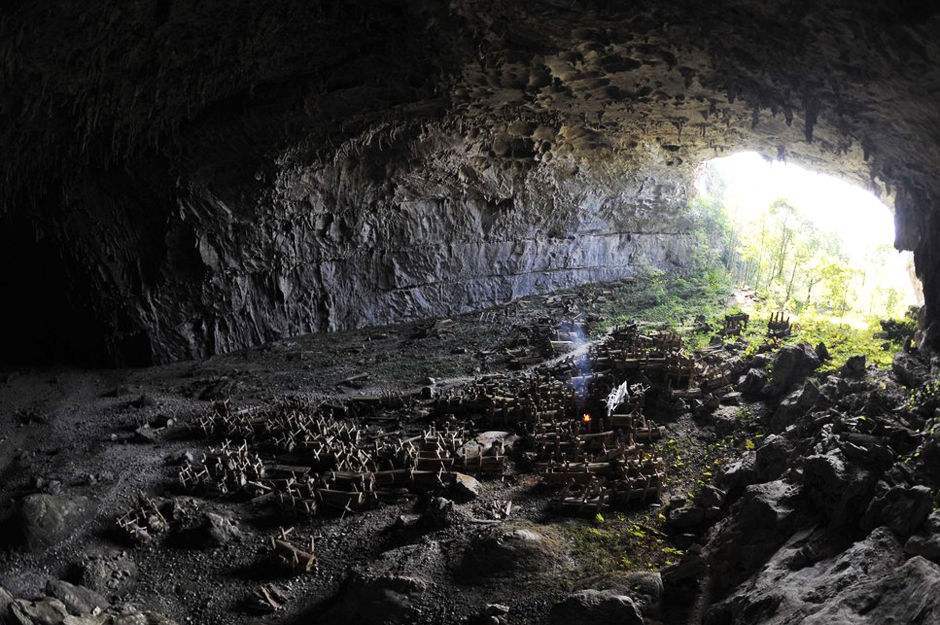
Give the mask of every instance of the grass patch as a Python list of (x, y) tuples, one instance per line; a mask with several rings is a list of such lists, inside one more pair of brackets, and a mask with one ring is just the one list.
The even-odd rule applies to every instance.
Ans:
[(659, 519), (645, 518), (654, 516), (653, 511), (644, 511), (642, 518), (624, 513), (607, 513), (604, 521), (571, 520), (559, 526), (570, 547), (572, 555), (578, 562), (582, 571), (587, 575), (601, 575), (620, 571), (653, 570), (676, 563), (683, 553), (670, 545), (661, 536), (647, 528), (659, 523)]
[[(891, 366), (895, 354), (902, 349), (902, 341), (892, 338), (884, 338), (880, 322), (875, 320), (859, 323), (851, 323), (843, 319), (814, 313), (804, 313), (794, 320), (793, 334), (781, 342), (782, 345), (805, 343), (814, 347), (821, 343), (826, 345), (831, 358), (819, 368), (823, 372), (838, 370), (851, 355), (866, 355), (867, 362), (880, 368), (886, 368)], [(753, 355), (764, 341), (769, 315), (752, 318), (744, 335), (750, 344), (744, 355)]]
[[(780, 346), (805, 343), (814, 347), (821, 343), (826, 345), (831, 358), (819, 368), (821, 372), (838, 370), (850, 356), (865, 355), (867, 362), (880, 368), (890, 367), (896, 353), (903, 349), (903, 343), (906, 338), (902, 333), (885, 331), (885, 325), (892, 327), (908, 323), (903, 319), (879, 320), (875, 319), (851, 320), (809, 312), (793, 318), (793, 334), (780, 342)], [(716, 310), (710, 309), (706, 319), (712, 330), (701, 332), (691, 329), (684, 333), (685, 344), (692, 351), (706, 346), (720, 327), (724, 316), (743, 312), (739, 307), (730, 307)], [(750, 322), (741, 337), (749, 344), (743, 355), (752, 357), (765, 342), (767, 326), (770, 314), (765, 311), (747, 311), (751, 316)], [(738, 337), (725, 337), (724, 342), (738, 341)]]
[(689, 275), (668, 275), (660, 271), (650, 270), (631, 284), (618, 289), (615, 298), (604, 305), (600, 312), (601, 320), (593, 329), (592, 334), (599, 336), (611, 328), (632, 321), (640, 321), (659, 324), (686, 333), (689, 328), (684, 327), (701, 314), (707, 318), (720, 316), (727, 308), (727, 302), (733, 292), (726, 271), (715, 269)]

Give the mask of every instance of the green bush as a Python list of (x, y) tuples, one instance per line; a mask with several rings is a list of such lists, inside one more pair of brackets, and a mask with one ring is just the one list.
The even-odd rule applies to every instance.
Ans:
[(902, 343), (912, 336), (917, 331), (917, 319), (919, 312), (919, 307), (909, 307), (904, 317), (896, 319), (884, 319), (879, 321), (882, 330), (876, 336), (886, 341), (896, 343)]
[[(880, 324), (876, 321), (851, 323), (841, 318), (807, 310), (793, 319), (793, 334), (782, 342), (785, 344), (805, 343), (815, 346), (824, 342), (832, 358), (822, 365), (821, 371), (831, 371), (840, 368), (851, 355), (864, 355), (868, 363), (883, 368), (891, 366), (895, 354), (902, 349), (901, 342), (886, 340), (880, 336)], [(763, 342), (769, 316), (768, 312), (757, 312), (752, 318), (745, 336), (750, 344), (746, 353), (751, 356)]]

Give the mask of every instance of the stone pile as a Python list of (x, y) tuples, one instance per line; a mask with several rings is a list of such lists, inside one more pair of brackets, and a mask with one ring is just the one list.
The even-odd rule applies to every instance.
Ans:
[[(814, 373), (821, 363), (820, 350), (806, 345), (783, 346), (773, 357), (772, 373), (759, 377), (770, 360), (758, 356), (740, 381), (769, 403), (761, 424), (772, 432), (739, 461), (724, 468), (713, 486), (704, 487), (690, 502), (675, 497), (666, 508), (667, 525), (675, 532), (693, 532), (704, 545), (687, 550), (680, 562), (662, 572), (667, 587), (678, 600), (684, 589), (705, 587), (716, 596), (727, 597), (707, 610), (705, 624), (739, 625), (755, 622), (753, 616), (772, 604), (773, 622), (830, 622), (834, 618), (852, 624), (882, 622), (889, 617), (900, 622), (932, 622), (940, 619), (940, 549), (940, 525), (933, 510), (940, 481), (930, 467), (937, 442), (931, 434), (931, 419), (938, 402), (931, 393), (903, 387), (906, 377), (867, 368), (863, 357), (853, 357), (836, 373)], [(763, 387), (752, 381), (764, 376)], [(874, 603), (863, 597), (883, 597)]]
[(105, 597), (91, 589), (52, 578), (46, 584), (44, 592), (41, 596), (30, 599), (16, 597), (0, 586), (0, 623), (16, 625), (177, 625), (174, 621), (159, 613), (141, 610), (131, 605), (112, 606)]

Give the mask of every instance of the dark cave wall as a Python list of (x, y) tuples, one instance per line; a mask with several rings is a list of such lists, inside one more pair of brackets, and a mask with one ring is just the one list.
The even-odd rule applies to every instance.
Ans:
[(584, 3), (580, 10), (547, 0), (513, 3), (467, 0), (446, 4), (387, 0), (371, 3), (178, 3), (104, 2), (88, 7), (19, 3), (0, 26), (0, 78), (10, 87), (0, 101), (0, 138), (16, 158), (4, 161), (2, 194), (0, 299), (18, 303), (2, 312), (7, 360), (67, 359), (110, 364), (142, 364), (205, 356), (296, 334), (466, 311), (534, 292), (631, 275), (647, 265), (681, 271), (690, 253), (685, 199), (697, 162), (740, 149), (755, 149), (897, 193), (898, 246), (915, 251), (930, 319), (940, 319), (936, 216), (940, 74), (937, 9), (928, 3), (778, 2)]
[(929, 212), (918, 209), (924, 206), (937, 206), (937, 200), (932, 197), (913, 197), (906, 193), (901, 193), (895, 202), (896, 242), (898, 248), (914, 250), (915, 271), (921, 281), (924, 299), (924, 309), (922, 317), (922, 344), (936, 350), (940, 350), (940, 214), (935, 210)]
[(594, 281), (621, 279), (652, 267), (670, 271), (683, 270), (690, 256), (689, 218), (684, 214), (685, 186), (661, 166), (610, 174), (516, 161), (492, 162), (462, 137), (433, 124), (382, 127), (346, 141), (330, 160), (296, 163), (253, 183), (254, 191), (229, 196), (228, 180), (189, 182), (168, 196), (164, 187), (125, 180), (120, 201), (112, 201), (98, 190), (85, 189), (82, 196), (94, 200), (53, 226), (52, 238), (69, 242), (74, 285), (93, 285), (101, 300), (87, 301), (88, 319), (77, 319), (62, 343), (78, 337), (106, 337), (99, 345), (75, 341), (69, 355), (132, 364), (202, 357), (304, 332), (342, 329), (465, 312), (522, 296)]
[[(0, 230), (0, 246), (13, 261), (0, 271), (0, 299), (17, 304), (0, 312), (5, 344), (0, 360), (22, 362), (68, 360), (89, 364), (142, 364), (192, 357), (255, 344), (291, 332), (324, 327), (318, 317), (297, 320), (294, 299), (279, 292), (293, 282), (291, 260), (280, 257), (279, 243), (265, 243), (262, 229), (277, 220), (276, 206), (258, 207), (262, 197), (273, 203), (267, 183), (276, 177), (285, 150), (323, 151), (370, 126), (378, 115), (406, 121), (415, 116), (437, 117), (440, 81), (451, 61), (448, 43), (459, 48), (460, 41), (428, 27), (449, 17), (436, 3), (389, 0), (361, 3), (338, 1), (262, 3), (244, 1), (185, 3), (169, 1), (80, 4), (14, 2), (0, 22), (0, 144), (17, 157), (4, 160), (0, 177), (0, 213), (17, 227)], [(206, 241), (211, 235), (228, 253), (222, 275)]]

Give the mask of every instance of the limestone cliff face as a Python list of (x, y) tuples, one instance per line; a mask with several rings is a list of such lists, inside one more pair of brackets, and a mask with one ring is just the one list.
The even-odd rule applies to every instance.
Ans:
[[(668, 271), (682, 270), (689, 256), (689, 218), (684, 215), (685, 188), (679, 179), (666, 184), (665, 172), (626, 171), (616, 176), (527, 161), (493, 161), (476, 145), (435, 125), (370, 131), (371, 146), (360, 135), (349, 140), (328, 160), (286, 164), (257, 185), (254, 195), (224, 200), (224, 187), (216, 193), (216, 183), (191, 184), (177, 194), (174, 209), (155, 235), (146, 219), (122, 218), (120, 208), (104, 214), (97, 210), (79, 219), (93, 228), (64, 229), (55, 234), (82, 248), (106, 273), (76, 281), (96, 280), (113, 304), (96, 318), (114, 330), (102, 348), (113, 358), (130, 362), (165, 361), (205, 356), (304, 332), (342, 329), (465, 312), (522, 296), (594, 281), (621, 279), (653, 266)], [(149, 270), (137, 263), (152, 238)]]
[(120, 363), (162, 362), (239, 349), (278, 337), (471, 310), (534, 292), (630, 275), (646, 265), (678, 271), (689, 256), (687, 193), (698, 162), (742, 148), (793, 160), (872, 186), (896, 204), (899, 248), (914, 249), (931, 320), (940, 318), (940, 232), (937, 225), (940, 106), (940, 19), (931, 3), (908, 2), (886, 7), (835, 0), (820, 2), (613, 3), (594, 0), (573, 11), (568, 2), (463, 0), (448, 3), (384, 0), (375, 3), (285, 2), (265, 8), (256, 3), (97, 3), (92, 7), (52, 7), (23, 2), (0, 25), (0, 78), (10, 87), (0, 103), (0, 137), (16, 157), (4, 160), (0, 242), (0, 296), (15, 304), (4, 311), (8, 352), (33, 360), (47, 356)]

